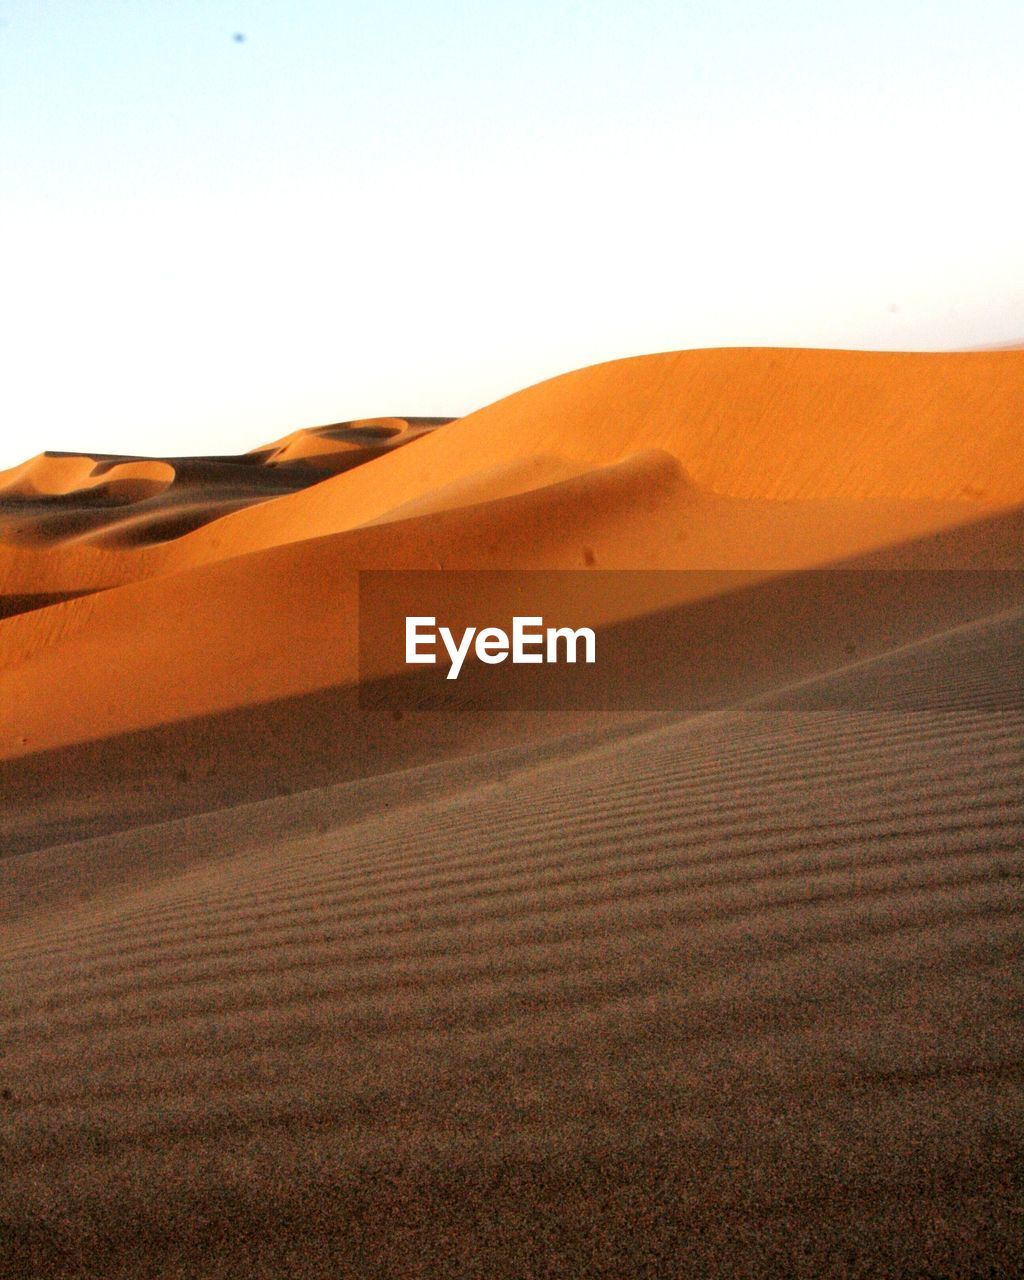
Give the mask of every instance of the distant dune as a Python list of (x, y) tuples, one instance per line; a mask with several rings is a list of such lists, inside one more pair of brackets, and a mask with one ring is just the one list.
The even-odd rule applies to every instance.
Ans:
[[(168, 459), (44, 453), (0, 475), (0, 1150), (0, 1276), (1015, 1276), (1024, 1203), (1018, 1159), (1024, 1128), (1019, 1008), (1024, 917), (1024, 350), (913, 354), (755, 348), (674, 352), (600, 364), (528, 388), (460, 419), (387, 417), (301, 430), (240, 456)], [(392, 711), (361, 700), (359, 572), (373, 570), (665, 571), (613, 596), (604, 618), (616, 710), (588, 706)], [(860, 600), (812, 571), (918, 571), (894, 597)], [(463, 617), (519, 604), (484, 574), (453, 576), (451, 607)], [(718, 599), (726, 619), (712, 672), (695, 667)], [(695, 669), (708, 694), (701, 709), (672, 701)]]

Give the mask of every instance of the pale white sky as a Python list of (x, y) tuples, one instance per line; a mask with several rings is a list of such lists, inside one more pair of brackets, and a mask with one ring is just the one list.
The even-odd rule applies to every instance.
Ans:
[(377, 414), (460, 414), (549, 375), (614, 357), (690, 346), (785, 345), (926, 348), (1024, 340), (1024, 248), (1019, 123), (1024, 116), (1024, 5), (1018, 0), (696, 0), (29, 0), (0, 0), (0, 467), (45, 449), (169, 454), (244, 450), (295, 427)]

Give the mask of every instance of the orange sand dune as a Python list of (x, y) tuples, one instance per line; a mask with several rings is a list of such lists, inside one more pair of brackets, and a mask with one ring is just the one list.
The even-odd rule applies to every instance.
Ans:
[(113, 506), (142, 502), (163, 492), (175, 480), (175, 468), (166, 462), (154, 460), (120, 461), (116, 459), (102, 460), (71, 455), (43, 454), (12, 470), (0, 474), (0, 492), (8, 502), (71, 496)]
[[(485, 496), (492, 482), (503, 495), (544, 482), (532, 459), (546, 457), (562, 476), (609, 465), (654, 448), (674, 456), (696, 485), (721, 496), (771, 502), (867, 498), (964, 503), (965, 513), (1024, 501), (1019, 464), (1019, 408), (1024, 392), (1024, 352), (911, 353), (751, 350), (691, 351), (611, 362), (542, 383), (414, 440), (414, 449), (393, 447), (404, 435), (376, 442), (382, 456), (325, 479), (302, 461), (300, 492), (279, 492), (275, 501), (242, 508), (158, 542), (151, 531), (140, 539), (142, 546), (82, 544), (78, 524), (68, 525), (74, 544), (43, 548), (0, 547), (0, 594), (73, 591), (113, 585), (307, 538), (338, 532), (394, 515)], [(245, 471), (246, 483), (274, 483), (286, 466), (254, 467)], [(269, 449), (292, 449), (290, 436)]]
[(247, 457), (256, 456), (263, 465), (273, 467), (299, 462), (331, 474), (376, 458), (399, 447), (452, 420), (443, 418), (374, 418), (296, 431), (276, 441), (252, 451)]
[[(529, 388), (460, 419), (381, 418), (301, 430), (240, 456), (165, 459), (44, 454), (0, 476), (0, 1276), (211, 1276), (1015, 1276), (1024, 1193), (1014, 1157), (1024, 1137), (1019, 1039), (1024, 740), (1024, 352), (884, 353), (750, 349), (673, 352), (597, 365)], [(592, 599), (608, 703), (489, 704), (511, 669), (468, 665), (463, 702), (431, 703), (391, 645), (393, 618), (359, 598), (361, 570), (418, 570), (417, 583), (439, 584), (456, 628), (534, 607), (550, 621), (579, 624), (573, 601)], [(545, 668), (533, 689), (569, 688), (563, 668)]]
[[(973, 522), (1024, 498), (1018, 410), (1024, 388), (1024, 353), (925, 355), (749, 350), (688, 352), (616, 362), (553, 379), (448, 425), (385, 419), (301, 432), (238, 459), (121, 465), (174, 467), (175, 480), (158, 496), (118, 507), (85, 505), (109, 464), (48, 458), (7, 474), (6, 598), (46, 604), (58, 593), (108, 588), (0, 621), (0, 753), (15, 755), (354, 682), (357, 572), (369, 568), (653, 568), (747, 570), (802, 569)], [(26, 477), (48, 468), (67, 492), (32, 501), (46, 509), (19, 528)], [(70, 680), (77, 693), (55, 708), (45, 691)], [(106, 669), (105, 655), (121, 651), (115, 671)]]

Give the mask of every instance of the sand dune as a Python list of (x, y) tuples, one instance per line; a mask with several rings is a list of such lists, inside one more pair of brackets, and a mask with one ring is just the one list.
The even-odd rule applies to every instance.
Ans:
[[(914, 354), (754, 349), (671, 353), (599, 365), (532, 387), (460, 419), (382, 418), (302, 430), (238, 456), (175, 459), (43, 454), (0, 476), (0, 1276), (1015, 1276), (1024, 1206), (1019, 1005), (1024, 831), (1024, 351)], [(358, 597), (362, 570), (415, 570), (445, 586), (453, 623), (519, 605), (522, 579), (551, 619), (588, 589), (606, 664), (606, 701), (556, 697), (564, 672), (539, 673), (533, 705), (497, 697), (506, 675), (471, 664), (464, 710), (425, 702)]]
[[(87, 505), (96, 477), (90, 471), (77, 508), (35, 498), (42, 510), (24, 518), (18, 468), (8, 483), (19, 496), (5, 500), (7, 540), (0, 557), (8, 613), (33, 600), (49, 606), (0, 622), (0, 753), (9, 756), (347, 683), (355, 679), (355, 583), (359, 569), (533, 567), (800, 569), (973, 521), (1023, 500), (1017, 413), (1024, 381), (1022, 353), (922, 355), (755, 351), (691, 352), (616, 362), (547, 382), (442, 428), (416, 420), (384, 419), (298, 433), (236, 460), (174, 462), (175, 481), (156, 497), (100, 511)], [(55, 718), (39, 692), (64, 672), (73, 680), (77, 698)], [(126, 634), (132, 637), (115, 677), (93, 677)], [(51, 460), (69, 485), (84, 460)]]
[[(244, 507), (156, 546), (103, 548), (89, 545), (62, 545), (57, 554), (0, 547), (0, 592), (15, 594), (109, 586), (274, 546), (347, 530), (423, 502), (436, 502), (437, 489), (466, 482), (486, 495), (486, 476), (518, 471), (526, 488), (533, 488), (532, 458), (561, 458), (564, 474), (610, 466), (653, 449), (673, 456), (695, 485), (720, 496), (762, 501), (881, 499), (961, 504), (969, 511), (1024, 502), (1019, 463), (1019, 407), (1024, 389), (1024, 361), (1019, 351), (905, 354), (753, 349), (684, 352), (612, 362), (541, 383), (438, 430), (400, 435), (338, 448), (340, 474), (325, 476), (303, 456), (294, 466), (273, 463), (274, 450), (295, 448), (293, 436), (235, 460), (250, 496)], [(254, 507), (253, 488), (264, 485), (296, 488)], [(18, 519), (4, 518), (8, 540)], [(394, 447), (413, 436), (414, 448)], [(182, 490), (195, 490), (195, 477)]]
[(23, 594), (74, 592), (114, 586), (172, 568), (177, 562), (172, 546), (180, 539), (234, 511), (309, 487), (409, 444), (450, 420), (433, 418), (381, 418), (299, 430), (278, 441), (239, 456), (170, 459), (118, 458), (102, 455), (43, 454), (0, 474), (0, 600), (19, 593), (18, 583), (30, 583)]
[(164, 492), (175, 479), (175, 468), (167, 462), (152, 460), (121, 461), (114, 459), (103, 460), (69, 455), (44, 454), (4, 474), (0, 479), (0, 491), (8, 502), (20, 499), (24, 501), (45, 500), (72, 495), (83, 504), (93, 501), (100, 505), (128, 505), (144, 501)]

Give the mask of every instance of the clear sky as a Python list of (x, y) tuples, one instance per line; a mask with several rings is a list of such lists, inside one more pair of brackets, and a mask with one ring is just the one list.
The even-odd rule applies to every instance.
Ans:
[(685, 346), (784, 345), (926, 348), (1024, 340), (1024, 250), (1020, 123), (1024, 116), (1024, 7), (1019, 0), (132, 0), (0, 0), (0, 467), (46, 448), (161, 454), (244, 450), (295, 427), (377, 414), (460, 414), (544, 377), (609, 358)]

